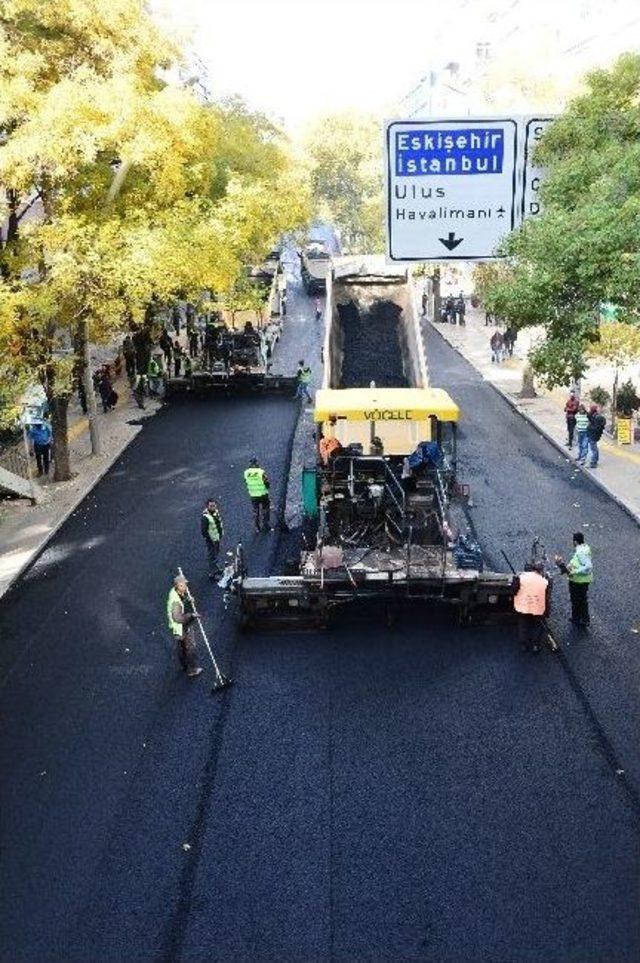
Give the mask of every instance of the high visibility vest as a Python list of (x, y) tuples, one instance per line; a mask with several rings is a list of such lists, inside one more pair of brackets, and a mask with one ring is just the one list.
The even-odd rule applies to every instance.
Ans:
[(334, 437), (327, 438), (322, 438), (319, 443), (319, 450), (320, 456), (324, 464), (327, 464), (332, 453), (340, 448), (341, 446), (340, 442)]
[(220, 541), (223, 533), (221, 519), (217, 516), (211, 514), (207, 511), (203, 511), (203, 517), (206, 519), (208, 527), (208, 535), (212, 542)]
[(184, 613), (184, 601), (174, 586), (171, 588), (167, 600), (167, 618), (170, 631), (176, 636), (182, 636), (183, 626), (181, 623), (174, 621), (172, 614), (173, 604), (178, 603), (181, 613)]
[(300, 383), (305, 384), (309, 384), (311, 380), (311, 370), (308, 366), (304, 368), (300, 369), (299, 379)]
[(578, 432), (582, 432), (587, 430), (589, 423), (588, 416), (583, 413), (578, 413), (576, 416), (576, 428)]
[(269, 493), (264, 478), (265, 474), (263, 469), (259, 467), (250, 467), (244, 471), (244, 478), (248, 493), (251, 498), (262, 497)]
[(549, 583), (547, 579), (536, 572), (523, 572), (519, 574), (520, 587), (514, 598), (514, 608), (517, 613), (543, 616), (546, 608), (546, 594)]
[(569, 581), (580, 584), (589, 583), (593, 582), (593, 569), (590, 546), (583, 544), (576, 546), (573, 555), (567, 564), (567, 568), (569, 575)]
[(160, 372), (160, 368), (157, 361), (152, 358), (149, 362), (148, 368), (148, 372), (147, 372), (150, 377), (157, 377)]

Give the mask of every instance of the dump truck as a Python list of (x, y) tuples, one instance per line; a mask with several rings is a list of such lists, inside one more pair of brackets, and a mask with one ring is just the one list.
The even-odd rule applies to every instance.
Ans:
[(331, 256), (325, 242), (320, 240), (310, 240), (300, 253), (302, 283), (308, 295), (319, 295), (325, 293), (327, 278), (331, 264)]
[(305, 466), (302, 481), (307, 543), (301, 550), (298, 572), (265, 578), (237, 575), (236, 586), (243, 625), (307, 621), (324, 625), (332, 609), (351, 602), (377, 598), (394, 603), (422, 599), (452, 603), (465, 620), (473, 609), (501, 610), (510, 607), (512, 576), (486, 571), (480, 548), (468, 530), (464, 502), (465, 489), (457, 479), (457, 428), (462, 412), (446, 391), (430, 386), (414, 287), (410, 273), (373, 257), (361, 260), (337, 259), (328, 278), (323, 387), (315, 394), (315, 439), (312, 463)]

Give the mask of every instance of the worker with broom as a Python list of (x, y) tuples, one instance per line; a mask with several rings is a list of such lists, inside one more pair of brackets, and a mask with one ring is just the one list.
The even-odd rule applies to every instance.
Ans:
[(203, 670), (197, 663), (196, 647), (193, 635), (193, 625), (198, 617), (188, 593), (187, 580), (183, 575), (179, 575), (174, 578), (172, 587), (167, 598), (167, 616), (169, 627), (177, 646), (179, 660), (188, 678), (195, 678), (201, 674)]

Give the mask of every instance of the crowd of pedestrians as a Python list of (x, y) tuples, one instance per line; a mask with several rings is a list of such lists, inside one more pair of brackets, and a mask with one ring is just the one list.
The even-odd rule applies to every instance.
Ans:
[(497, 330), (492, 334), (489, 341), (491, 353), (491, 359), (493, 363), (499, 364), (508, 358), (513, 357), (514, 348), (517, 337), (517, 332), (515, 328), (509, 325), (504, 332)]
[[(466, 303), (462, 290), (456, 298), (450, 295), (445, 300), (440, 311), (440, 319), (442, 323), (448, 323), (463, 326), (466, 324)], [(423, 315), (426, 311), (426, 301), (423, 299)]]

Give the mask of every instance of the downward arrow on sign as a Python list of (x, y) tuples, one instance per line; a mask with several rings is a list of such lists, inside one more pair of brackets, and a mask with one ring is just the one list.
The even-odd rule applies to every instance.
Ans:
[(450, 251), (456, 248), (464, 239), (455, 237), (455, 232), (451, 231), (453, 232), (449, 232), (447, 239), (443, 238), (439, 238), (440, 242)]

